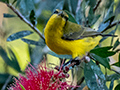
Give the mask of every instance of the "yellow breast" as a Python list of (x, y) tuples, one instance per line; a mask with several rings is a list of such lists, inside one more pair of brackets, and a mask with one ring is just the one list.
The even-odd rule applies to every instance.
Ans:
[(100, 39), (101, 39), (101, 36), (99, 36), (95, 38), (90, 37), (78, 40), (71, 41), (62, 39), (61, 37), (63, 36), (63, 30), (64, 30), (63, 28), (65, 24), (65, 20), (63, 20), (63, 19), (59, 17), (55, 14), (56, 15), (52, 15), (48, 22), (47, 22), (44, 33), (45, 37), (45, 41), (49, 48), (53, 51), (58, 54), (63, 54), (72, 55), (73, 59), (74, 58), (78, 56), (82, 57), (84, 55), (92, 49), (98, 44)]

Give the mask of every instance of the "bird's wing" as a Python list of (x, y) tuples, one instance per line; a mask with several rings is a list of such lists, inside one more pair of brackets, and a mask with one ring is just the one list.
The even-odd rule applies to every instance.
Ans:
[(68, 40), (73, 40), (82, 39), (88, 37), (94, 37), (100, 35), (101, 35), (101, 33), (94, 30), (90, 28), (81, 26), (77, 24), (73, 23), (69, 21), (68, 20), (64, 28), (64, 33), (62, 38)]

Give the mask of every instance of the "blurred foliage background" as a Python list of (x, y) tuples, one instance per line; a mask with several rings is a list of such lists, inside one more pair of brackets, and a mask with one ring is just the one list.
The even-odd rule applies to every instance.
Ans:
[[(48, 20), (52, 14), (55, 9), (61, 9), (66, 10), (69, 15), (69, 20), (71, 21), (100, 31), (107, 30), (105, 33), (109, 33), (114, 34), (119, 36), (116, 38), (108, 37), (110, 38), (105, 39), (100, 43), (100, 47), (110, 46), (114, 46), (114, 51), (116, 51), (116, 53), (111, 55), (108, 56), (110, 56), (108, 61), (99, 61), (101, 65), (96, 65), (94, 60), (87, 64), (82, 64), (69, 71), (70, 76), (71, 77), (67, 80), (73, 82), (71, 83), (78, 86), (80, 82), (81, 87), (77, 90), (82, 90), (86, 85), (88, 86), (90, 90), (97, 90), (95, 89), (102, 90), (120, 90), (120, 67), (120, 55), (119, 53), (120, 43), (119, 39), (120, 35), (120, 25), (119, 27), (120, 19), (119, 21), (120, 15), (120, 0), (0, 0), (0, 89), (2, 90), (6, 90), (7, 88), (13, 81), (12, 77), (18, 77), (20, 73), (24, 74), (24, 71), (29, 61), (33, 66), (37, 66), (44, 58), (47, 60), (48, 67), (52, 68), (53, 67), (60, 64), (60, 62), (59, 58), (71, 58), (71, 56), (67, 55), (58, 55), (53, 52), (49, 50), (44, 41), (39, 35), (39, 34), (16, 15), (16, 13), (6, 4), (11, 5), (23, 15), (28, 21), (32, 23), (32, 25), (38, 28), (43, 35), (44, 31), (44, 28)], [(82, 80), (83, 76), (85, 77), (85, 81), (81, 84), (80, 81)], [(102, 59), (104, 58), (100, 58), (96, 57), (98, 59)], [(95, 67), (97, 69), (95, 69), (91, 67)], [(94, 8), (97, 7), (96, 9)], [(113, 52), (113, 47), (112, 50)]]

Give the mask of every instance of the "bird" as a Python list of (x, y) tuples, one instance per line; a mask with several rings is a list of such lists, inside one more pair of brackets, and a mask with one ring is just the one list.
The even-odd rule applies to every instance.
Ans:
[(102, 38), (102, 33), (96, 31), (90, 28), (86, 27), (83, 26), (72, 22), (68, 20), (69, 16), (68, 17), (67, 13), (62, 10), (56, 9), (55, 11), (48, 21), (45, 27), (44, 31), (45, 41), (48, 47), (53, 51), (58, 54), (60, 54), (64, 55), (64, 54), (68, 55), (72, 55), (72, 57), (73, 59), (77, 57), (83, 57), (83, 56), (97, 45), (99, 44), (99, 42)]
[[(66, 63), (63, 66), (63, 67), (75, 62), (75, 66), (76, 65), (79, 65), (81, 58), (83, 59), (89, 52), (91, 50), (96, 47), (99, 43), (100, 40), (105, 36), (115, 36), (113, 35), (107, 34), (103, 34), (103, 32), (99, 32), (91, 28), (87, 27), (85, 27), (82, 25), (77, 24), (73, 22), (69, 21), (69, 17), (67, 13), (66, 12), (62, 10), (56, 9), (48, 21), (44, 29), (45, 42), (48, 47), (54, 52), (59, 55), (72, 55), (72, 59), (71, 59)], [(72, 66), (73, 68), (74, 66), (74, 65)]]

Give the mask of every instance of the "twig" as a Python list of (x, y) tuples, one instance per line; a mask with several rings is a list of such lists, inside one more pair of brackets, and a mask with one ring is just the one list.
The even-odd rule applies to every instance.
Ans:
[(100, 2), (103, 0), (99, 0), (96, 4), (94, 8), (93, 9), (94, 13), (100, 4)]
[(19, 11), (15, 9), (16, 8), (11, 5), (12, 4), (7, 4), (7, 5), (17, 16), (29, 26), (37, 33), (38, 33), (39, 37), (40, 36), (44, 41), (45, 39), (41, 32), (31, 23), (22, 15)]
[(76, 9), (76, 13), (79, 11), (82, 0), (78, 0), (77, 8)]
[(9, 75), (8, 79), (6, 81), (1, 90), (5, 90), (7, 85), (8, 85), (9, 82), (12, 77), (12, 75)]
[(80, 81), (77, 82), (77, 85), (81, 85), (85, 79), (84, 75), (80, 80)]
[(119, 21), (112, 23), (112, 24), (102, 31), (103, 32), (110, 28), (111, 28), (117, 25), (118, 24), (120, 24), (120, 21)]
[(110, 69), (110, 70), (115, 72), (116, 73), (120, 75), (120, 72), (117, 71), (113, 69)]
[[(117, 71), (113, 69), (111, 69), (109, 70), (116, 72), (114, 73), (120, 74), (120, 72)], [(89, 55), (91, 54), (88, 54), (90, 58), (94, 60), (95, 62), (95, 59), (94, 58)]]

